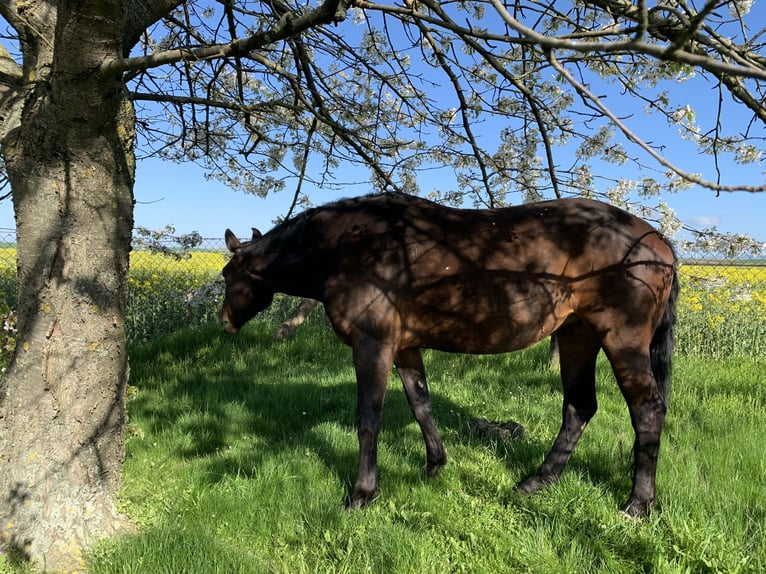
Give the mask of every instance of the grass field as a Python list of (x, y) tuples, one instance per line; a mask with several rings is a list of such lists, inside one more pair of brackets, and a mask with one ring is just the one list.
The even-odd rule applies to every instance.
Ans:
[[(435, 412), (451, 461), (435, 481), (424, 477), (424, 445), (397, 380), (391, 380), (380, 443), (381, 496), (369, 509), (348, 513), (341, 506), (355, 475), (357, 450), (354, 422), (355, 392), (350, 354), (318, 320), (287, 341), (275, 343), (271, 336), (275, 324), (255, 323), (236, 337), (223, 336), (214, 326), (137, 347), (132, 352), (131, 418), (121, 506), (139, 527), (137, 533), (101, 546), (88, 559), (91, 573), (429, 572), (762, 572), (766, 570), (766, 460), (763, 449), (766, 408), (765, 363), (750, 359), (718, 361), (679, 357), (658, 474), (659, 510), (638, 523), (617, 513), (629, 493), (632, 434), (626, 409), (605, 362), (599, 365), (600, 410), (587, 430), (561, 482), (532, 497), (517, 495), (512, 486), (538, 466), (559, 428), (561, 400), (557, 375), (548, 368), (545, 344), (521, 353), (488, 358), (427, 353)], [(520, 421), (527, 429), (526, 439), (509, 445), (469, 434), (466, 422), (473, 416)]]
[[(627, 410), (605, 361), (599, 362), (599, 412), (586, 431), (561, 482), (530, 498), (514, 492), (513, 485), (539, 465), (560, 426), (561, 395), (558, 375), (547, 367), (547, 343), (520, 353), (489, 357), (426, 353), (435, 413), (451, 461), (437, 480), (424, 477), (424, 446), (397, 379), (391, 379), (379, 449), (382, 496), (368, 509), (348, 513), (341, 507), (356, 474), (355, 391), (350, 351), (336, 341), (318, 312), (292, 339), (276, 343), (271, 335), (292, 302), (279, 298), (277, 307), (233, 338), (207, 322), (216, 307), (214, 278), (221, 264), (161, 271), (147, 262), (133, 263), (131, 286), (132, 337), (128, 437), (121, 507), (137, 526), (135, 534), (99, 545), (87, 559), (91, 573), (245, 573), (384, 572), (389, 573), (766, 572), (766, 456), (762, 445), (766, 426), (765, 275), (738, 276), (724, 268), (682, 267), (683, 286), (672, 400), (658, 468), (659, 509), (642, 522), (629, 521), (617, 512), (630, 490), (632, 432)], [(518, 421), (526, 427), (525, 439), (508, 444), (470, 434), (467, 423), (471, 417)], [(199, 326), (167, 336), (184, 318)], [(0, 574), (20, 571), (0, 560)]]

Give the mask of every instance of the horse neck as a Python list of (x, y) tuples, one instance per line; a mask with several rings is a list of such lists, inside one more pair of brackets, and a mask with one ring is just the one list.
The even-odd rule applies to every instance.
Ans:
[(274, 257), (269, 257), (269, 262), (260, 272), (273, 287), (275, 292), (282, 293), (293, 296), (321, 300), (326, 277), (325, 270), (327, 266), (322, 255), (322, 250), (314, 243), (303, 241), (302, 235), (271, 237), (267, 235), (263, 247), (265, 253), (273, 253)]
[(286, 265), (274, 270), (270, 269), (266, 277), (275, 292), (302, 298), (309, 298), (322, 301), (324, 289), (324, 278), (317, 272), (309, 271), (306, 266), (296, 262), (296, 265)]

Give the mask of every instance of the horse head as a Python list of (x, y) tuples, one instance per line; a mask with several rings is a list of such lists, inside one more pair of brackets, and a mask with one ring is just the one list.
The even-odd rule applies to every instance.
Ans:
[(225, 296), (219, 315), (220, 321), (227, 333), (237, 333), (245, 323), (251, 319), (259, 312), (267, 308), (273, 300), (274, 292), (261, 274), (259, 263), (263, 258), (258, 255), (255, 243), (262, 235), (259, 231), (253, 227), (253, 238), (248, 242), (242, 243), (231, 230), (227, 229), (225, 233), (226, 246), (233, 255), (222, 271), (225, 282)]

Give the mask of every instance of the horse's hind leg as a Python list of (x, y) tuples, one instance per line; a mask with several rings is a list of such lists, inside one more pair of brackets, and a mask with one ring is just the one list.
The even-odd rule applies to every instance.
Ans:
[(426, 446), (427, 474), (432, 477), (436, 475), (446, 463), (447, 457), (433, 418), (431, 405), (421, 353), (419, 349), (406, 349), (397, 353), (394, 362), (403, 385), (409, 404), (422, 432)]
[(644, 515), (654, 505), (656, 488), (655, 481), (661, 431), (664, 423), (666, 407), (653, 376), (648, 345), (637, 346), (636, 341), (640, 340), (639, 335), (633, 336), (623, 333), (619, 341), (604, 340), (604, 349), (611, 364), (621, 391), (627, 403), (633, 428), (635, 433), (633, 486), (630, 498), (624, 509), (628, 515), (638, 517)]
[(536, 473), (520, 483), (517, 488), (523, 492), (530, 493), (537, 491), (544, 485), (555, 482), (559, 477), (567, 463), (585, 427), (597, 410), (595, 387), (595, 366), (600, 344), (597, 338), (588, 327), (579, 322), (562, 327), (557, 333), (560, 356), (560, 367), (563, 389), (562, 425), (551, 450)]

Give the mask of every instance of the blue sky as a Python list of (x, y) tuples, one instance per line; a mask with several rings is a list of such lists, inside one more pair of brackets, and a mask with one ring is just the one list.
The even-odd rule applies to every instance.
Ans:
[[(248, 236), (252, 227), (257, 227), (263, 231), (271, 229), (273, 220), (286, 212), (292, 200), (291, 188), (264, 199), (229, 189), (219, 182), (206, 179), (201, 168), (193, 164), (176, 164), (155, 159), (139, 161), (135, 189), (136, 206), (135, 213), (135, 224), (157, 230), (168, 224), (173, 225), (178, 233), (199, 232), (205, 237), (222, 238), (225, 228), (229, 227), (239, 235)], [(715, 225), (722, 231), (750, 234), (761, 241), (766, 241), (766, 193), (723, 193), (718, 197), (711, 191), (697, 187), (676, 194), (662, 197), (683, 221), (696, 227)], [(361, 185), (344, 190), (307, 189), (316, 205), (342, 197), (370, 191)], [(728, 180), (742, 182), (764, 182), (763, 166), (737, 166), (736, 178), (730, 172), (723, 171)], [(14, 224), (10, 200), (0, 201), (0, 229), (14, 229)], [(422, 191), (430, 191), (429, 187), (421, 181)]]
[[(228, 189), (220, 182), (206, 179), (201, 168), (191, 163), (181, 165), (154, 159), (139, 161), (135, 189), (136, 207), (135, 224), (155, 230), (171, 224), (179, 234), (197, 231), (207, 238), (222, 238), (225, 228), (229, 227), (242, 236), (249, 235), (251, 227), (257, 227), (263, 231), (270, 229), (275, 218), (285, 214), (292, 200), (292, 183), (288, 182), (286, 190), (264, 199)], [(685, 223), (697, 228), (717, 226), (719, 231), (748, 234), (761, 241), (766, 241), (766, 193), (722, 193), (717, 198), (715, 192), (698, 187), (662, 198)], [(624, 98), (611, 85), (598, 86), (599, 94), (607, 94), (606, 103), (620, 115), (639, 136), (655, 143), (666, 143), (665, 156), (686, 170), (701, 173), (707, 178), (716, 179), (711, 157), (699, 155), (692, 144), (678, 139), (677, 128), (657, 117), (647, 117), (631, 98)], [(713, 84), (698, 78), (691, 82), (670, 86), (675, 105), (693, 105), (701, 124), (707, 119), (713, 121), (718, 94)], [(741, 166), (724, 161), (721, 166), (723, 184), (765, 184), (766, 165)], [(304, 188), (316, 205), (342, 197), (371, 191), (364, 185), (357, 185), (344, 190)], [(728, 108), (721, 121), (728, 131), (741, 131), (751, 116), (726, 96)], [(446, 178), (430, 171), (422, 177), (419, 183), (424, 194), (436, 188), (447, 189), (451, 187)], [(611, 177), (638, 177), (627, 171), (629, 167), (600, 164), (593, 171)], [(11, 201), (0, 202), (0, 230), (14, 229)], [(479, 129), (488, 148), (493, 149), (492, 120), (484, 122)], [(766, 15), (766, 3), (756, 2), (753, 9), (754, 22), (763, 21), (756, 11)], [(756, 124), (749, 127), (752, 136), (766, 136), (762, 124)], [(633, 146), (625, 144), (630, 155), (640, 155)], [(641, 156), (643, 163), (654, 164), (648, 157)], [(346, 167), (340, 167), (337, 172), (346, 173)], [(617, 141), (626, 140), (618, 134)]]
[[(155, 229), (171, 223), (179, 233), (198, 231), (205, 237), (221, 238), (226, 227), (245, 237), (249, 236), (251, 227), (256, 227), (264, 231), (270, 229), (275, 218), (285, 214), (292, 200), (292, 192), (289, 188), (266, 199), (230, 190), (218, 182), (205, 179), (201, 169), (191, 164), (179, 165), (157, 160), (145, 160), (139, 166), (135, 193), (137, 202), (135, 218), (137, 225)], [(696, 227), (718, 226), (720, 231), (725, 231), (749, 234), (766, 242), (766, 194), (722, 193), (718, 198), (714, 192), (699, 187), (662, 197), (684, 222)], [(367, 192), (363, 185), (345, 190), (307, 189), (316, 205), (342, 197)], [(761, 170), (752, 166), (744, 171), (757, 172)], [(421, 182), (424, 191), (430, 190)]]

